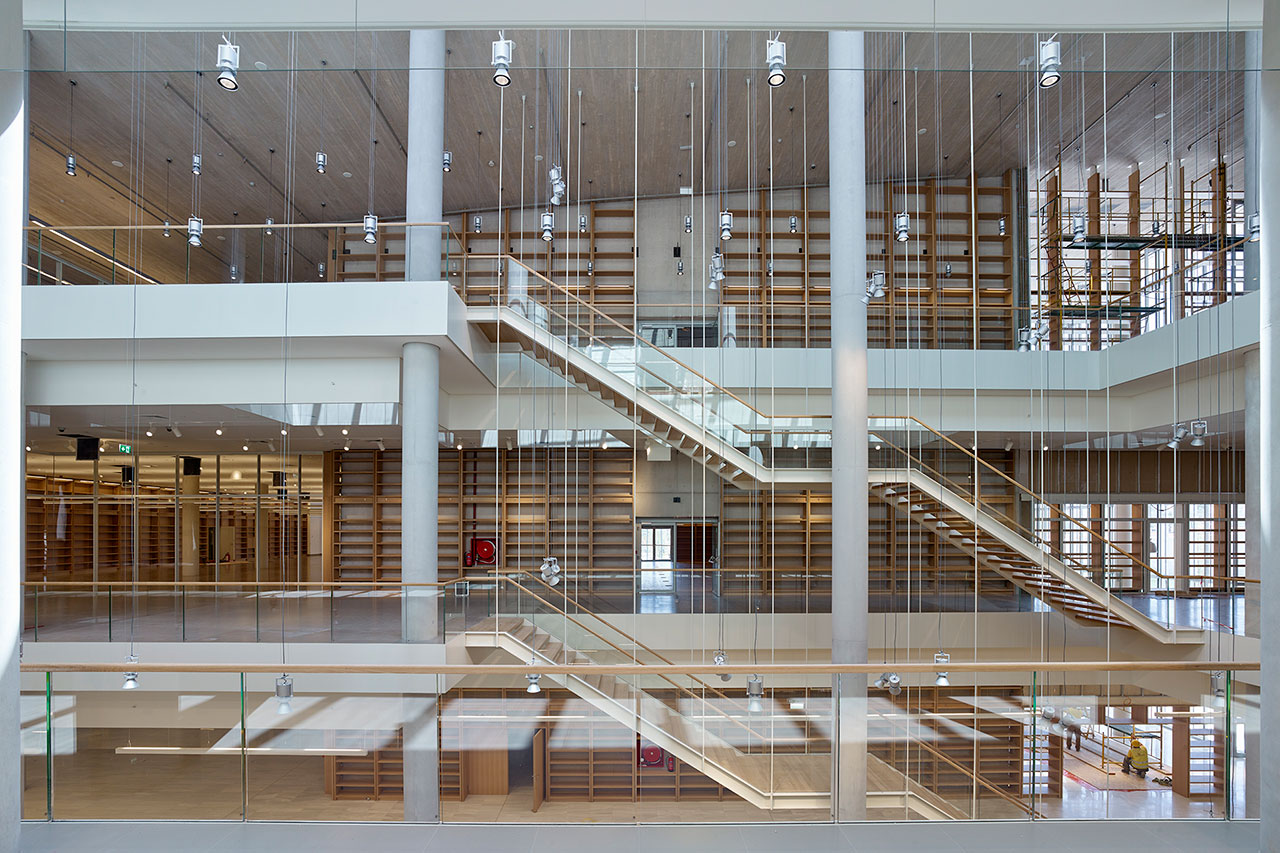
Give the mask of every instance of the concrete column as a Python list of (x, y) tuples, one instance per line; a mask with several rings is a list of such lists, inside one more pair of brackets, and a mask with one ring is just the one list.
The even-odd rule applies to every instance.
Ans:
[(9, 768), (0, 778), (0, 851), (19, 850), (22, 774), (13, 770), (20, 767), (19, 674), (18, 670), (22, 596), (16, 594), (21, 577), (24, 468), (21, 323), (21, 278), (26, 218), (27, 119), (25, 109), (25, 56), (21, 0), (0, 0), (0, 543), (5, 543), (0, 565), (0, 767)]
[[(402, 578), (405, 582), (433, 583), (437, 580), (439, 381), (439, 349), (434, 345), (421, 342), (408, 342), (402, 348), (401, 427), (402, 433)], [(402, 595), (402, 640), (409, 642), (440, 642), (435, 588), (406, 588)]]
[[(1259, 511), (1250, 521), (1257, 533), (1259, 553), (1270, 557), (1280, 552), (1280, 500), (1276, 490), (1280, 480), (1280, 455), (1272, 438), (1280, 427), (1280, 388), (1280, 349), (1276, 347), (1275, 332), (1280, 323), (1280, 303), (1276, 291), (1280, 265), (1280, 72), (1280, 0), (1264, 0), (1261, 69), (1259, 91), (1259, 120), (1258, 183), (1261, 236), (1259, 247), (1260, 319), (1259, 374), (1259, 435), (1269, 439), (1258, 442), (1256, 458), (1260, 476)], [(1261, 672), (1260, 730), (1271, 734), (1260, 739), (1260, 780), (1261, 850), (1280, 850), (1280, 773), (1274, 772), (1280, 764), (1280, 738), (1273, 735), (1280, 730), (1280, 630), (1262, 630), (1260, 650)], [(1280, 583), (1266, 577), (1261, 590), (1260, 610), (1262, 625), (1280, 618)]]
[[(409, 222), (437, 222), (442, 220), (444, 88), (445, 34), (444, 30), (412, 30), (410, 34), (410, 53), (406, 201), (406, 215)], [(406, 281), (441, 280), (441, 228), (411, 228), (407, 236), (406, 257)]]
[(405, 822), (436, 822), (440, 820), (438, 743), (439, 739), (438, 704), (436, 696), (405, 695), (403, 699), (403, 754), (404, 818)]
[(200, 509), (199, 504), (200, 476), (183, 474), (181, 481), (180, 508), (180, 540), (181, 579), (185, 581), (201, 581), (199, 565), (200, 547), (199, 549)]
[[(832, 500), (833, 504), (832, 659), (833, 663), (865, 663), (867, 659), (868, 558), (867, 309), (861, 299), (866, 285), (866, 221), (864, 79), (864, 35), (860, 32), (829, 32), (830, 228), (834, 238), (831, 245), (832, 355)], [(835, 679), (837, 744), (834, 773), (833, 816), (838, 820), (863, 820), (866, 815), (866, 675), (844, 675)]]

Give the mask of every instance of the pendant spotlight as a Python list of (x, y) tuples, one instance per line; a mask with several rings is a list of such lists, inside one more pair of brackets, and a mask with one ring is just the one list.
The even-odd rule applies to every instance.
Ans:
[(692, 229), (692, 216), (686, 215), (684, 218), (684, 229), (685, 233), (691, 233)]
[(272, 217), (267, 217), (265, 221), (265, 236), (271, 236), (273, 232), (274, 221)]
[(69, 153), (66, 157), (66, 174), (72, 177), (76, 176), (77, 161), (74, 154)]
[(198, 247), (202, 246), (203, 219), (196, 217), (191, 217), (188, 221), (187, 233), (189, 246)]
[(1006, 220), (1004, 217), (1000, 217), (998, 224), (998, 234), (1002, 237), (1006, 235)]
[(1055, 37), (1039, 43), (1039, 68), (1040, 72), (1039, 87), (1043, 89), (1051, 88), (1057, 84), (1061, 77), (1061, 44)]
[(549, 556), (544, 558), (540, 570), (542, 580), (550, 586), (557, 586), (562, 578), (560, 578), (561, 568), (556, 557)]
[(798, 228), (798, 217), (793, 215), (789, 217), (789, 233), (796, 233)]
[(167, 238), (170, 236), (171, 222), (167, 219), (163, 221), (163, 228), (162, 235)]
[(551, 242), (554, 236), (554, 213), (549, 210), (543, 212), (540, 217), (541, 225), (541, 239), (545, 242)]
[(894, 219), (895, 239), (898, 242), (905, 242), (909, 239), (910, 229), (910, 218), (908, 213), (904, 211), (895, 215)]
[(768, 84), (772, 87), (779, 87), (785, 82), (786, 44), (780, 38), (766, 40), (766, 62), (768, 69)]
[(445, 150), (443, 153), (443, 162), (442, 164), (443, 172), (447, 173), (451, 172), (452, 166), (453, 156), (451, 151)]
[(1072, 218), (1073, 228), (1072, 245), (1078, 245), (1084, 243), (1086, 236), (1086, 217), (1082, 214), (1075, 214)]
[(886, 672), (881, 674), (872, 685), (878, 689), (886, 689), (892, 695), (897, 695), (901, 693), (900, 676), (896, 673)]
[(327, 167), (327, 154), (322, 151), (317, 151), (315, 157), (315, 164), (317, 173), (321, 174), (325, 174)]
[(229, 92), (238, 90), (237, 73), (239, 66), (239, 46), (231, 43), (224, 37), (223, 42), (217, 46), (217, 59), (216, 66), (219, 72), (217, 78), (217, 84)]
[[(1260, 238), (1260, 215), (1257, 213), (1252, 213), (1247, 217), (1248, 235), (1249, 242), (1258, 242)], [(69, 155), (69, 162), (74, 160)], [(70, 170), (67, 174), (73, 174)]]
[(1017, 352), (1029, 352), (1031, 349), (1031, 329), (1028, 327), (1020, 327), (1018, 331), (1018, 335)]
[[(133, 690), (138, 688), (138, 673), (135, 671), (129, 671), (124, 673), (124, 680), (122, 685), (122, 689), (127, 690)], [(138, 660), (136, 654), (131, 654), (126, 657), (125, 664), (136, 664)]]
[(76, 159), (74, 153), (74, 95), (77, 84), (75, 80), (68, 80), (69, 87), (68, 104), (68, 145), (66, 159), (66, 174), (72, 177), (76, 176)]
[(1173, 435), (1166, 445), (1169, 449), (1176, 449), (1179, 445), (1190, 433), (1186, 426), (1180, 422), (1174, 425), (1174, 431)]
[(563, 201), (566, 190), (566, 184), (564, 180), (561, 168), (557, 165), (552, 165), (549, 171), (549, 179), (551, 192), (550, 201), (551, 205), (560, 205)]
[(536, 673), (530, 673), (525, 676), (529, 684), (525, 691), (529, 694), (538, 694), (541, 692), (541, 688), (539, 684), (541, 675)]
[(193, 153), (191, 163), (191, 171), (194, 176), (198, 176), (201, 174), (202, 164), (202, 155), (198, 153)]
[(501, 31), (498, 39), (492, 43), (492, 55), (491, 64), (494, 68), (493, 77), (494, 83), (500, 87), (507, 87), (511, 84), (510, 67), (513, 50), (513, 42), (504, 38)]
[(474, 233), (481, 233), (483, 224), (483, 217), (480, 215), (475, 215), (472, 220), (473, 230)]
[(759, 713), (763, 711), (763, 706), (764, 690), (762, 677), (758, 675), (753, 675), (748, 677), (747, 686), (748, 708), (749, 713)]
[(725, 241), (732, 239), (733, 216), (731, 212), (727, 210), (723, 210), (720, 214), (719, 218), (720, 234), (720, 240)]
[[(724, 666), (727, 662), (727, 654), (722, 650), (717, 650), (713, 655), (713, 663), (717, 666)], [(720, 673), (719, 676), (723, 682), (729, 682), (732, 678), (731, 674), (727, 673)]]
[(1196, 419), (1191, 422), (1191, 439), (1190, 444), (1194, 447), (1201, 447), (1205, 445), (1205, 439), (1207, 435), (1207, 422), (1202, 419)]
[(866, 283), (865, 292), (862, 298), (863, 304), (868, 304), (873, 299), (883, 298), (885, 295), (885, 285), (886, 275), (884, 270), (875, 270), (868, 277)]
[(293, 696), (293, 680), (285, 673), (275, 680), (275, 695), (278, 702), (277, 715), (287, 715), (292, 711), (291, 703)]
[[(939, 670), (934, 681), (935, 686), (950, 686), (948, 674), (947, 670)], [(950, 664), (950, 654), (943, 651), (940, 651), (934, 655), (934, 660), (935, 664), (942, 665)]]
[(364, 242), (371, 245), (377, 242), (378, 217), (371, 213), (364, 215), (363, 222)]
[(677, 275), (681, 277), (684, 273), (684, 267), (683, 260), (677, 260)]
[(713, 254), (709, 266), (709, 279), (708, 288), (712, 290), (717, 290), (719, 282), (725, 280), (724, 263), (723, 255), (717, 250)]
[(594, 269), (593, 266), (593, 262), (589, 260), (587, 264), (586, 272), (589, 277), (593, 276)]
[(587, 230), (587, 218), (585, 214), (581, 214), (578, 219), (578, 227), (580, 233), (585, 233)]

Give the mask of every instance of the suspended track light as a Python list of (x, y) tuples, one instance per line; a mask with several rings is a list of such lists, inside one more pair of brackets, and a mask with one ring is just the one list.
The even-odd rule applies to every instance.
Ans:
[[(938, 670), (934, 682), (935, 686), (950, 686), (948, 674), (947, 670)], [(934, 655), (934, 660), (935, 664), (942, 665), (950, 664), (950, 654), (943, 651), (940, 651)]]
[(1182, 441), (1188, 436), (1189, 432), (1186, 426), (1181, 423), (1176, 423), (1173, 434), (1171, 438), (1165, 445), (1170, 449), (1176, 449)]
[(798, 228), (798, 217), (793, 215), (789, 217), (789, 233), (796, 233)]
[[(1253, 213), (1248, 216), (1248, 238), (1249, 242), (1258, 242), (1260, 238), (1260, 215), (1257, 213)], [(73, 161), (73, 158), (69, 156), (69, 161)], [(67, 174), (73, 174), (70, 170)]]
[(371, 213), (364, 215), (363, 222), (364, 242), (371, 245), (377, 242), (378, 217)]
[(482, 231), (483, 219), (482, 215), (474, 215), (472, 223), (474, 233), (479, 233)]
[(580, 214), (578, 220), (579, 233), (585, 233), (587, 230), (587, 218), (585, 214)]
[(322, 281), (325, 277), (326, 273), (326, 266), (324, 262), (319, 262), (317, 265), (317, 272), (318, 276)]
[(682, 276), (684, 272), (684, 267), (683, 260), (678, 260), (677, 265), (677, 275)]
[(66, 174), (72, 177), (76, 176), (76, 172), (77, 162), (74, 154), (69, 153), (66, 157)]
[(510, 67), (513, 51), (513, 42), (503, 38), (500, 31), (499, 38), (492, 43), (492, 55), (491, 64), (494, 68), (493, 77), (494, 83), (500, 87), (507, 87), (511, 84)]
[(684, 229), (685, 233), (691, 233), (692, 229), (692, 216), (686, 215), (684, 218)]
[(865, 292), (862, 298), (863, 304), (868, 304), (873, 299), (883, 298), (885, 295), (885, 285), (886, 275), (884, 270), (876, 270), (869, 275), (866, 283)]
[(909, 239), (910, 227), (910, 218), (908, 213), (904, 211), (895, 215), (894, 221), (895, 235), (896, 242), (905, 242)]
[(443, 172), (447, 173), (451, 172), (453, 156), (451, 151), (445, 150), (443, 153), (443, 162), (442, 164)]
[[(138, 688), (138, 673), (135, 671), (128, 671), (124, 673), (124, 680), (122, 685), (122, 689), (127, 690), (133, 690)], [(138, 660), (137, 656), (133, 654), (129, 654), (126, 658), (125, 663), (130, 665), (136, 664)]]
[(153, 432), (153, 428), (150, 424), (144, 433), (146, 437), (153, 437), (154, 433)]
[(998, 230), (999, 236), (1006, 236), (1006, 220), (1004, 217), (1000, 217), (998, 224)]
[(230, 280), (233, 282), (237, 281), (239, 276), (238, 265), (234, 264), (230, 264)]
[(1072, 245), (1078, 245), (1084, 243), (1086, 236), (1086, 217), (1082, 214), (1075, 214), (1072, 219), (1073, 229)]
[[(727, 665), (727, 654), (722, 650), (717, 650), (713, 655), (713, 662), (717, 667)], [(720, 673), (719, 676), (723, 682), (729, 682), (732, 677), (729, 673)]]
[(1039, 43), (1039, 87), (1043, 89), (1051, 88), (1057, 84), (1061, 77), (1061, 44), (1055, 37)]
[(562, 203), (566, 189), (566, 185), (564, 181), (561, 168), (557, 165), (552, 165), (549, 171), (549, 179), (551, 191), (550, 202), (553, 205), (559, 205)]
[(783, 84), (786, 78), (785, 72), (786, 58), (786, 43), (779, 39), (768, 39), (766, 45), (766, 64), (768, 68), (768, 83), (770, 87), (777, 87)]
[(272, 217), (267, 217), (265, 221), (265, 236), (271, 236), (273, 232), (274, 221)]
[(900, 694), (902, 690), (900, 676), (896, 673), (890, 673), (886, 681), (886, 686), (889, 693), (895, 696)]
[(217, 59), (216, 66), (218, 70), (217, 82), (224, 90), (233, 91), (238, 90), (237, 73), (239, 66), (239, 46), (231, 43), (224, 36), (224, 41), (217, 46)]
[(709, 266), (709, 279), (708, 288), (712, 290), (717, 290), (719, 282), (725, 280), (724, 263), (724, 258), (717, 249), (713, 254)]
[(315, 157), (316, 172), (320, 174), (325, 174), (327, 167), (327, 154), (322, 151), (317, 151)]
[(749, 713), (759, 713), (763, 711), (763, 706), (764, 690), (762, 677), (758, 675), (753, 675), (748, 677), (747, 686), (748, 708)]
[(1202, 419), (1192, 420), (1191, 427), (1191, 439), (1190, 444), (1194, 447), (1201, 447), (1205, 445), (1205, 439), (1207, 435), (1207, 422)]
[(944, 278), (950, 278), (952, 274), (952, 266), (950, 262), (946, 262), (944, 269)]
[(541, 239), (545, 242), (552, 242), (554, 235), (554, 213), (549, 210), (543, 212), (540, 217), (541, 225)]
[(203, 223), (203, 219), (196, 217), (191, 217), (188, 221), (187, 233), (189, 245), (193, 247), (199, 247), (202, 245)]
[(586, 271), (589, 277), (593, 276), (594, 269), (592, 261), (588, 261)]
[(549, 556), (544, 558), (540, 570), (542, 580), (550, 586), (556, 586), (560, 581), (561, 568), (556, 557)]
[(725, 241), (732, 239), (733, 216), (731, 212), (727, 210), (724, 210), (719, 214), (720, 240)]
[(202, 155), (198, 153), (193, 153), (191, 163), (191, 171), (194, 176), (200, 176), (202, 167)]
[(287, 715), (292, 711), (291, 704), (293, 696), (293, 679), (286, 674), (282, 674), (275, 682), (275, 695), (278, 702), (277, 715)]
[(873, 686), (877, 689), (884, 689), (887, 685), (887, 681), (890, 673), (884, 672), (873, 682)]
[(171, 224), (170, 220), (163, 220), (163, 228), (162, 235), (166, 238), (170, 237), (171, 233)]

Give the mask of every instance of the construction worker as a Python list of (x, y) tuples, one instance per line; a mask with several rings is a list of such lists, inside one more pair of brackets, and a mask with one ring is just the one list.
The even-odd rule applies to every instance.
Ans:
[(1125, 774), (1129, 774), (1131, 770), (1140, 778), (1145, 778), (1149, 765), (1148, 751), (1139, 739), (1135, 737), (1131, 739), (1131, 746), (1123, 761), (1122, 770)]

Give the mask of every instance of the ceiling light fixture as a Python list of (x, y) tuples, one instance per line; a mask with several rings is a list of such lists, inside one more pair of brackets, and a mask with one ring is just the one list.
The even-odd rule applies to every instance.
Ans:
[(173, 435), (178, 438), (182, 438), (182, 432), (176, 424), (170, 428)]
[(709, 279), (708, 288), (712, 290), (718, 289), (719, 282), (725, 280), (724, 262), (723, 255), (717, 250), (713, 252), (709, 267)]
[(377, 243), (377, 237), (378, 219), (376, 215), (369, 213), (365, 215), (363, 220), (364, 242), (371, 245)]
[(163, 221), (163, 227), (162, 236), (166, 238), (170, 237), (171, 221), (167, 219)]
[[(1248, 238), (1249, 242), (1258, 242), (1260, 238), (1260, 215), (1257, 213), (1253, 213), (1248, 216), (1247, 222), (1248, 224)], [(69, 161), (74, 160), (69, 155)], [(70, 170), (67, 174), (73, 174)]]
[(1170, 449), (1176, 449), (1182, 441), (1188, 436), (1189, 432), (1186, 426), (1181, 423), (1174, 424), (1174, 431), (1172, 437), (1165, 445)]
[(902, 212), (895, 215), (894, 221), (895, 235), (896, 242), (905, 242), (909, 239), (910, 229), (910, 218), (908, 212)]
[(237, 73), (239, 66), (239, 56), (240, 50), (238, 45), (233, 44), (224, 36), (223, 42), (217, 46), (217, 59), (216, 66), (218, 70), (217, 82), (224, 90), (233, 91), (238, 90)]
[(541, 688), (539, 684), (541, 675), (537, 673), (528, 673), (526, 677), (528, 684), (526, 691), (529, 694), (538, 694), (541, 692)]
[(1061, 45), (1056, 36), (1039, 43), (1039, 68), (1040, 72), (1039, 87), (1043, 89), (1051, 88), (1057, 84), (1061, 77)]
[(73, 177), (76, 176), (76, 158), (74, 154), (69, 153), (66, 157), (66, 174)]
[(1073, 228), (1072, 245), (1078, 245), (1084, 243), (1086, 236), (1086, 217), (1082, 214), (1075, 214), (1072, 218)]
[(1012, 439), (1006, 439), (1003, 449), (1007, 452), (1011, 451), (1013, 449), (1014, 443)]
[(779, 38), (766, 40), (766, 64), (768, 68), (768, 83), (770, 87), (779, 87), (785, 82), (786, 44)]
[(480, 214), (473, 217), (473, 233), (482, 233), (483, 218)]
[(796, 233), (798, 228), (798, 217), (793, 215), (789, 217), (789, 233)]
[(312, 425), (318, 437), (324, 437), (324, 431), (322, 427), (318, 425)]
[(349, 434), (349, 429), (344, 427), (341, 431), (341, 434), (345, 436)]
[(66, 174), (72, 177), (76, 176), (76, 158), (73, 152), (74, 148), (74, 92), (77, 84), (75, 80), (69, 80), (68, 117), (68, 152), (66, 158)]
[(583, 233), (587, 232), (587, 218), (585, 214), (580, 214), (578, 221), (579, 231)]
[(684, 271), (684, 267), (683, 260), (677, 260), (677, 275), (683, 276)]
[(732, 239), (733, 215), (729, 210), (724, 210), (719, 214), (720, 240), (725, 241)]
[(293, 680), (285, 673), (275, 680), (275, 696), (278, 702), (277, 715), (287, 715), (292, 711), (291, 702), (294, 694), (293, 687)]
[(500, 87), (507, 87), (511, 84), (510, 67), (513, 51), (513, 42), (504, 38), (503, 34), (500, 30), (499, 39), (492, 42), (492, 55), (491, 64), (494, 69), (493, 76), (494, 83)]
[(550, 203), (553, 205), (561, 205), (566, 191), (566, 184), (562, 176), (562, 169), (557, 165), (552, 165), (549, 171), (549, 178), (551, 190)]
[(543, 581), (550, 586), (556, 586), (560, 581), (560, 574), (561, 570), (556, 557), (549, 556), (545, 557), (540, 568), (540, 573)]
[(586, 271), (588, 276), (593, 276), (594, 269), (593, 262), (589, 260), (587, 263)]
[(280, 435), (283, 436), (287, 436), (288, 432), (287, 427), (282, 426), (280, 430)]
[[(138, 673), (135, 671), (128, 671), (124, 673), (124, 681), (122, 687), (125, 690), (133, 690), (138, 688)], [(129, 654), (126, 658), (125, 663), (131, 665), (135, 664), (139, 661), (135, 654)]]
[[(717, 650), (713, 655), (713, 663), (717, 666), (723, 666), (727, 664), (727, 654), (722, 650)], [(723, 682), (729, 682), (732, 677), (730, 673), (720, 673), (719, 676)]]
[(443, 153), (443, 159), (442, 166), (443, 172), (447, 173), (451, 172), (453, 159), (452, 151), (446, 150)]
[(187, 233), (189, 246), (198, 247), (202, 246), (203, 220), (197, 217), (191, 217), (188, 221)]
[(202, 167), (202, 155), (198, 153), (192, 153), (191, 170), (194, 176), (200, 176)]
[(325, 174), (327, 167), (327, 154), (323, 151), (317, 151), (315, 157), (315, 164), (317, 173), (321, 174)]
[(274, 218), (268, 216), (265, 221), (265, 235), (269, 236), (273, 235)]
[(554, 236), (554, 213), (549, 210), (542, 212), (540, 219), (541, 223), (541, 239), (545, 242), (551, 242)]
[(153, 437), (154, 433), (153, 432), (153, 428), (149, 425), (144, 434), (147, 437)]
[(221, 425), (221, 423), (215, 430), (215, 435), (220, 436), (224, 435), (223, 434), (223, 429)]
[(885, 295), (885, 285), (886, 275), (884, 270), (875, 270), (868, 277), (865, 288), (865, 292), (862, 298), (863, 304), (868, 304), (873, 299), (883, 298)]
[(1192, 438), (1190, 444), (1194, 447), (1201, 447), (1205, 445), (1205, 439), (1207, 435), (1207, 422), (1202, 419), (1196, 419), (1191, 422), (1191, 434)]
[(763, 711), (763, 703), (764, 693), (763, 680), (760, 675), (752, 675), (748, 677), (747, 686), (748, 708), (749, 713), (759, 713)]
[(692, 217), (687, 214), (684, 218), (684, 229), (685, 233), (691, 233), (692, 229)]
[[(935, 686), (950, 686), (948, 671), (944, 670), (939, 670), (934, 681)], [(941, 650), (933, 656), (935, 664), (942, 665), (950, 664), (950, 655)]]
[(243, 443), (245, 444), (242, 444), (242, 451), (248, 452), (247, 451), (249, 450), (249, 446), (247, 443)]
[(1006, 236), (1006, 220), (1004, 217), (1000, 217), (998, 224), (998, 230), (999, 236)]
[(379, 451), (385, 451), (386, 447), (384, 441), (381, 439), (377, 439), (375, 443)]

